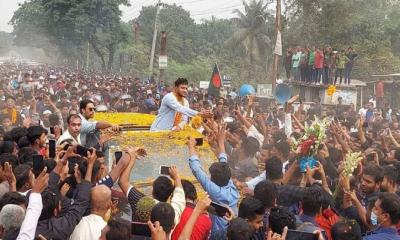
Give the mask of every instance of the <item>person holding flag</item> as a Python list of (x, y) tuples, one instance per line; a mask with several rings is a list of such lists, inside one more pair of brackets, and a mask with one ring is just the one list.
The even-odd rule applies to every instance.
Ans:
[(172, 130), (177, 131), (181, 130), (188, 121), (190, 117), (193, 117), (198, 115), (204, 118), (212, 118), (212, 112), (204, 110), (200, 112), (194, 110), (189, 107), (189, 103), (186, 97), (188, 93), (188, 80), (184, 78), (178, 78), (175, 82), (175, 86), (174, 91), (165, 95), (162, 100), (160, 108), (158, 114), (151, 127), (150, 131), (168, 130)]

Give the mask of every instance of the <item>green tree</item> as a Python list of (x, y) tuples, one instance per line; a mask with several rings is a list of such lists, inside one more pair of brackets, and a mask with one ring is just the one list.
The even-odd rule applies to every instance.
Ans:
[[(49, 46), (56, 46), (64, 56), (73, 60), (83, 53), (87, 42), (89, 42), (94, 51), (100, 60), (103, 70), (110, 70), (114, 60), (114, 56), (117, 46), (126, 39), (127, 34), (122, 30), (120, 17), (122, 13), (119, 9), (120, 4), (128, 5), (128, 0), (99, 0), (95, 1), (87, 0), (76, 1), (62, 0), (33, 0), (24, 2), (14, 14), (11, 22), (14, 27), (15, 40), (17, 44), (45, 48)], [(47, 41), (41, 42), (44, 37)], [(106, 62), (107, 55), (109, 60)]]
[(268, 56), (271, 55), (271, 41), (270, 36), (273, 36), (273, 18), (271, 13), (267, 10), (268, 4), (264, 4), (262, 0), (253, 0), (248, 4), (243, 0), (244, 12), (237, 10), (233, 11), (239, 16), (233, 19), (236, 24), (237, 24), (238, 28), (229, 39), (225, 40), (225, 46), (235, 51), (239, 51), (240, 56), (244, 57), (242, 64), (247, 65), (247, 75), (246, 79), (253, 81), (261, 80), (263, 78), (267, 63)]

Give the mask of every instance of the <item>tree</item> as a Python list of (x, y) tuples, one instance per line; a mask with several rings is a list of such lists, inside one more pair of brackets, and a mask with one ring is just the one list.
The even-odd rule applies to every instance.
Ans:
[(239, 28), (225, 43), (226, 46), (232, 47), (243, 46), (248, 57), (251, 63), (265, 63), (265, 58), (271, 48), (271, 42), (270, 37), (272, 34), (272, 15), (267, 10), (268, 4), (263, 4), (263, 1), (258, 1), (252, 0), (249, 5), (243, 0), (243, 4), (245, 8), (245, 12), (241, 12), (240, 10), (233, 10), (239, 16), (234, 19)]
[[(89, 41), (94, 51), (101, 61), (103, 70), (109, 70), (112, 66), (117, 45), (126, 40), (126, 36), (121, 25), (119, 5), (123, 4), (128, 5), (128, 0), (99, 0), (95, 1), (87, 0), (76, 1), (62, 0), (34, 0), (24, 2), (14, 14), (11, 22), (14, 27), (15, 42), (21, 45), (25, 45), (45, 48), (46, 46), (53, 45), (57, 47), (66, 58), (74, 59), (82, 54), (82, 50)], [(39, 41), (31, 41), (39, 39), (38, 36), (48, 40), (43, 42)], [(106, 55), (108, 55), (108, 63), (106, 63)]]

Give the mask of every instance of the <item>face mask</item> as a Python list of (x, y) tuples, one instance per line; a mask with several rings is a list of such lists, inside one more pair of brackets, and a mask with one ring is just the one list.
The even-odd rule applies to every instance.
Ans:
[(373, 212), (371, 212), (370, 221), (371, 219), (371, 224), (373, 225), (377, 225), (378, 223), (377, 215)]

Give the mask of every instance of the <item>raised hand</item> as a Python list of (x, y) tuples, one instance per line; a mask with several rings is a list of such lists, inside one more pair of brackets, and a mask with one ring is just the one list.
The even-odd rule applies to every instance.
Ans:
[(44, 168), (37, 178), (35, 180), (32, 188), (32, 192), (36, 193), (40, 193), (44, 191), (47, 188), (49, 179), (49, 175), (47, 172), (47, 167), (44, 167)]

